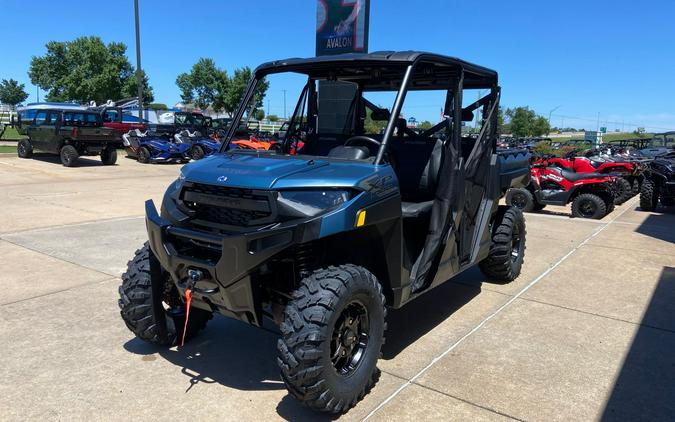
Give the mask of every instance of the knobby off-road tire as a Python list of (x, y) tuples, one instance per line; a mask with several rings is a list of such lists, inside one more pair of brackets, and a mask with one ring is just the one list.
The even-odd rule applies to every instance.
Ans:
[(524, 212), (529, 212), (534, 210), (536, 204), (533, 196), (531, 192), (524, 188), (512, 188), (507, 191), (505, 199), (507, 205), (515, 207), (519, 209)]
[(634, 196), (638, 195), (640, 192), (640, 182), (639, 177), (635, 177), (632, 182), (631, 198), (633, 196)]
[(104, 165), (113, 165), (116, 163), (117, 159), (117, 152), (115, 148), (111, 147), (107, 147), (101, 151), (100, 157), (103, 164)]
[(137, 160), (139, 163), (146, 164), (150, 162), (151, 157), (151, 153), (150, 151), (147, 147), (143, 146), (138, 151)]
[(23, 139), (18, 142), (17, 147), (17, 153), (18, 157), (27, 159), (32, 157), (33, 155), (33, 149), (32, 145), (29, 140), (25, 139)]
[(589, 193), (585, 193), (577, 196), (572, 203), (572, 217), (594, 219), (602, 219), (608, 212), (608, 206), (600, 196)]
[(283, 380), (289, 392), (306, 406), (315, 410), (334, 413), (346, 412), (368, 393), (379, 378), (380, 372), (376, 366), (384, 340), (386, 309), (381, 287), (374, 275), (364, 268), (355, 265), (348, 264), (319, 270), (301, 281), (301, 285), (293, 294), (285, 309), (284, 320), (280, 327), (283, 336), (278, 342), (278, 362)]
[(632, 186), (630, 182), (626, 179), (622, 177), (618, 177), (616, 181), (617, 193), (614, 199), (614, 203), (617, 205), (623, 204), (625, 202), (631, 197), (632, 190)]
[(190, 153), (190, 155), (193, 160), (199, 160), (205, 157), (205, 152), (203, 148), (199, 145), (195, 145), (191, 148)]
[[(180, 322), (176, 328), (176, 321), (184, 321), (183, 317), (185, 306), (181, 301), (173, 284), (166, 273), (162, 272), (151, 251), (147, 241), (142, 248), (136, 251), (134, 258), (128, 262), (127, 270), (122, 276), (122, 284), (119, 289), (120, 298), (118, 302), (122, 318), (129, 329), (140, 339), (158, 345), (171, 345), (179, 341), (182, 334), (183, 326)], [(193, 306), (190, 311), (186, 340), (195, 336), (206, 324), (213, 314)], [(160, 300), (153, 302), (152, 277), (161, 277), (160, 281), (165, 287)], [(175, 321), (169, 314), (180, 315)], [(165, 311), (162, 302), (168, 306), (170, 311)]]
[(658, 202), (658, 192), (656, 187), (654, 183), (649, 179), (645, 179), (642, 184), (640, 194), (640, 208), (645, 211), (653, 211), (656, 209)]
[(67, 167), (74, 167), (77, 163), (79, 157), (79, 153), (75, 147), (71, 145), (64, 145), (60, 151), (60, 158), (63, 165)]
[(511, 282), (519, 276), (524, 260), (526, 245), (526, 227), (523, 213), (516, 207), (500, 206), (491, 228), (492, 242), (488, 257), (479, 263), (479, 267), (483, 274), (490, 279), (501, 282)]

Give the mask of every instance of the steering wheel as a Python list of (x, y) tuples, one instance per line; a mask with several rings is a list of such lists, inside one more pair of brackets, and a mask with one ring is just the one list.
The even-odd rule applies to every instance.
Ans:
[(361, 141), (365, 141), (374, 145), (378, 148), (381, 146), (381, 142), (380, 142), (375, 139), (371, 137), (361, 135), (357, 135), (350, 138), (344, 143), (344, 146), (349, 146), (353, 143), (355, 143)]

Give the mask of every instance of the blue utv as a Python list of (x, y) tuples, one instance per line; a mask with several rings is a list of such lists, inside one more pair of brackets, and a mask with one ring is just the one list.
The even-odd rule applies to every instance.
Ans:
[[(168, 187), (159, 212), (151, 200), (146, 202), (146, 222), (149, 240), (131, 259), (119, 290), (121, 315), (128, 328), (139, 338), (160, 345), (180, 344), (203, 328), (214, 312), (260, 327), (265, 316), (279, 324), (278, 357), (279, 374), (290, 394), (312, 409), (336, 413), (346, 412), (369, 392), (379, 377), (377, 365), (385, 335), (387, 308), (400, 308), (477, 264), (487, 278), (509, 283), (520, 274), (525, 252), (525, 221), (519, 209), (498, 204), (509, 187), (526, 187), (530, 176), (527, 152), (514, 149), (498, 153), (496, 129), (500, 90), (496, 71), (454, 58), (435, 54), (408, 51), (351, 54), (270, 62), (257, 68), (224, 139), (220, 153), (185, 166), (178, 179)], [(288, 72), (303, 76), (305, 81), (279, 150), (227, 150), (237, 127), (251, 113), (258, 98), (257, 85), (271, 75)], [(423, 129), (408, 127), (406, 98), (419, 98), (409, 107), (414, 110), (432, 95), (437, 95), (442, 109), (437, 123)], [(480, 134), (476, 137), (462, 136), (463, 122), (474, 120), (474, 111), (479, 111)], [(488, 93), (463, 107), (463, 98), (475, 98), (475, 92)], [(388, 94), (392, 100), (387, 107), (377, 106)], [(371, 123), (381, 121), (383, 130)]]
[(143, 164), (164, 162), (171, 163), (186, 163), (190, 161), (190, 145), (177, 141), (169, 134), (164, 133), (142, 132), (138, 129), (134, 129), (123, 135), (122, 140), (128, 157), (132, 158), (136, 158), (138, 162)]

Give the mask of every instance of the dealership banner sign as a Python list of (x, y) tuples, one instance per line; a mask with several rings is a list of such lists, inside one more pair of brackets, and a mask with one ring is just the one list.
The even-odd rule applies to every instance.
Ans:
[(368, 52), (369, 0), (317, 0), (316, 52), (316, 56), (338, 54), (354, 52)]

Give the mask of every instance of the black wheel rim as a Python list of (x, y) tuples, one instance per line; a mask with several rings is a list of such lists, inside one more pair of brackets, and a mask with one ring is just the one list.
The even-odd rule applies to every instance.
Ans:
[(19, 143), (19, 147), (18, 145), (19, 150), (19, 154), (21, 155), (25, 155), (26, 153), (26, 148), (24, 143)]
[(512, 231), (511, 254), (511, 259), (514, 263), (519, 257), (521, 253), (522, 244), (521, 231), (519, 226), (516, 222), (513, 227)]
[(527, 199), (525, 194), (521, 192), (517, 192), (512, 195), (511, 200), (511, 204), (516, 207), (522, 210), (526, 207), (527, 203)]
[(331, 342), (331, 361), (337, 373), (344, 376), (348, 376), (354, 373), (363, 359), (369, 339), (369, 322), (367, 310), (363, 304), (359, 301), (353, 301), (345, 307), (336, 322), (333, 332)]
[(579, 205), (579, 210), (582, 216), (585, 217), (592, 217), (595, 213), (597, 208), (594, 202), (590, 200), (583, 200)]
[(148, 160), (148, 155), (146, 150), (145, 149), (141, 149), (139, 153), (140, 162), (141, 161), (143, 161), (144, 162)]

